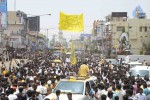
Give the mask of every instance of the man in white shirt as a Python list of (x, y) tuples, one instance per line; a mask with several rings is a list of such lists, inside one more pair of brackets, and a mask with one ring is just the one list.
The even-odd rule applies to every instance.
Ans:
[(17, 100), (17, 95), (14, 94), (14, 91), (11, 87), (9, 90), (10, 95), (9, 93), (8, 99), (11, 100)]
[(44, 85), (44, 82), (41, 82), (41, 85), (38, 85), (36, 91), (38, 91), (43, 95), (43, 99), (44, 97), (47, 93), (47, 89)]
[(128, 64), (129, 62), (129, 57), (126, 53), (125, 60), (125, 64)]

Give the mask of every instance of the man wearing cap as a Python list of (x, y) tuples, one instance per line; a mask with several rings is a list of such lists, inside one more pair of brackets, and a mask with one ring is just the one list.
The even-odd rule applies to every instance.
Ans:
[(52, 91), (51, 84), (52, 83), (50, 79), (47, 83), (46, 87), (47, 89), (47, 94), (51, 94)]

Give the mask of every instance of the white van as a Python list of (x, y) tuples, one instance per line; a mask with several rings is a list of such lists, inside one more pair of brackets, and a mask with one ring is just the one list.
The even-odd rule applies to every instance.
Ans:
[(150, 66), (136, 66), (132, 68), (131, 68), (129, 72), (130, 76), (135, 76), (136, 77), (138, 75), (143, 78), (144, 78), (144, 76), (148, 75), (146, 76), (150, 77)]
[(130, 65), (130, 69), (131, 68), (138, 66), (142, 66), (143, 64), (139, 62), (135, 61), (131, 61), (133, 62), (129, 62), (128, 65)]

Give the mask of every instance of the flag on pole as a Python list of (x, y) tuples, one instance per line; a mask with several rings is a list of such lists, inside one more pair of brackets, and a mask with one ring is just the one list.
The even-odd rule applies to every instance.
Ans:
[(80, 32), (84, 30), (84, 25), (83, 14), (77, 14), (79, 15), (75, 14), (66, 14), (62, 12), (60, 12), (59, 28), (61, 30), (63, 30), (73, 32)]
[(77, 61), (76, 60), (75, 50), (74, 45), (74, 41), (72, 39), (71, 50), (71, 55), (70, 56), (71, 64), (75, 65)]

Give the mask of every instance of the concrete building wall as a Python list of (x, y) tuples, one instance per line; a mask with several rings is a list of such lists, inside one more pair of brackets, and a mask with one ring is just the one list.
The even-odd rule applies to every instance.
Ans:
[(129, 36), (131, 47), (132, 52), (135, 54), (140, 54), (141, 51), (143, 47), (143, 43), (147, 44), (150, 43), (149, 41), (150, 39), (150, 19), (128, 19), (129, 27)]
[(15, 11), (8, 11), (8, 24), (23, 24), (24, 22), (23, 18), (21, 16), (17, 16), (17, 12)]
[(10, 33), (10, 38), (9, 36), (10, 43), (9, 43), (11, 47), (13, 45), (14, 48), (20, 48), (21, 47), (22, 49), (23, 45), (25, 47), (26, 42), (26, 38), (25, 25), (25, 21), (23, 17), (24, 16), (19, 15), (18, 16), (16, 11), (9, 11), (8, 14), (8, 29)]

